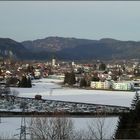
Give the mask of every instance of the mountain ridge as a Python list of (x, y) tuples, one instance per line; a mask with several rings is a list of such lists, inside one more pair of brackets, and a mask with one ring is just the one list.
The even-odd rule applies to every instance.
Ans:
[(50, 36), (52, 37), (47, 37), (43, 39), (31, 40), (33, 41), (27, 40), (28, 41), (18, 42), (13, 40), (9, 38), (0, 38), (0, 53), (2, 56), (5, 50), (11, 50), (14, 55), (20, 59), (37, 59), (42, 60), (51, 59), (53, 55), (59, 59), (68, 60), (81, 60), (102, 59), (129, 59), (140, 58), (139, 51), (140, 53), (140, 41), (129, 41), (131, 40), (125, 41), (118, 40), (111, 38), (103, 38), (99, 40), (84, 39), (70, 38), (58, 37), (54, 37)]

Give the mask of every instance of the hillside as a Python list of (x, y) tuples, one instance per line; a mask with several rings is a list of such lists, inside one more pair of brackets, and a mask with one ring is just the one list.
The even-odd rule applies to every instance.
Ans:
[(81, 39), (71, 38), (55, 37), (50, 37), (43, 39), (39, 39), (32, 41), (25, 41), (21, 43), (28, 49), (36, 52), (39, 51), (45, 51), (54, 52), (59, 51), (66, 48), (74, 48), (79, 45), (89, 44), (90, 43), (94, 42), (94, 40)]
[[(109, 38), (105, 38), (100, 40), (93, 40), (81, 39), (71, 38), (53, 37), (47, 37), (49, 38), (35, 40), (33, 41), (25, 41), (21, 43), (28, 49), (34, 51), (32, 52), (37, 52), (38, 56), (40, 56), (39, 53), (44, 55), (41, 57), (43, 59), (45, 58), (43, 56), (50, 56), (54, 55), (58, 58), (61, 59), (72, 60), (76, 59), (77, 60), (100, 59), (121, 59), (126, 58), (124, 59), (136, 58), (140, 58), (139, 52), (140, 50), (140, 42), (132, 41), (122, 41)], [(47, 53), (47, 55), (44, 54)]]
[(20, 43), (17, 42), (11, 39), (7, 38), (0, 38), (0, 56), (3, 57), (12, 57), (18, 59), (26, 59), (26, 57), (28, 58), (29, 51)]
[(0, 38), (0, 55), (6, 57), (12, 57), (20, 59), (28, 59), (45, 60), (50, 59), (54, 56), (59, 59), (64, 60), (81, 60), (102, 59), (129, 59), (140, 58), (139, 51), (140, 53), (140, 42), (132, 41), (122, 41), (109, 38), (105, 38), (100, 40), (95, 40), (79, 39), (73, 38), (53, 37), (47, 37), (49, 38), (35, 40), (33, 41), (25, 41), (20, 43), (8, 38)]
[(67, 48), (62, 50), (57, 53), (59, 57), (71, 59), (123, 59), (140, 58), (139, 52), (140, 50), (140, 42), (128, 41), (119, 41), (108, 39), (103, 39), (105, 40), (100, 40), (93, 43), (82, 45), (77, 46), (73, 48)]

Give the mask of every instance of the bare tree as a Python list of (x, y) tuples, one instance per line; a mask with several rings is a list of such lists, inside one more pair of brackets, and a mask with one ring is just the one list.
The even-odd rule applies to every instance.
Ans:
[(2, 133), (1, 131), (0, 136), (0, 140), (8, 140), (11, 136), (8, 134), (6, 133)]
[(74, 135), (73, 140), (88, 140), (87, 130), (86, 132), (85, 129), (80, 129), (82, 130), (78, 130), (74, 132)]
[(105, 118), (101, 117), (99, 117), (92, 119), (90, 122), (90, 124), (88, 124), (88, 131), (87, 138), (85, 139), (91, 140), (96, 139), (96, 140), (111, 139), (113, 138), (113, 134), (110, 134), (108, 133), (112, 131), (110, 130), (112, 126), (111, 121), (107, 120), (107, 118), (103, 117)]
[(105, 118), (97, 118), (97, 120), (95, 121), (91, 121), (89, 125), (88, 126), (89, 134), (88, 138), (89, 136), (89, 139), (92, 139), (101, 140), (105, 138), (104, 127), (105, 122)]
[(72, 138), (73, 134), (73, 124), (72, 120), (65, 118), (56, 118), (55, 120), (57, 131), (56, 132), (57, 136), (57, 140), (70, 140)]
[(74, 132), (74, 128), (72, 120), (65, 118), (41, 118), (37, 117), (39, 118), (32, 118), (31, 122), (30, 123), (29, 130), (31, 137), (32, 140), (37, 140), (35, 139), (44, 140), (73, 140)]

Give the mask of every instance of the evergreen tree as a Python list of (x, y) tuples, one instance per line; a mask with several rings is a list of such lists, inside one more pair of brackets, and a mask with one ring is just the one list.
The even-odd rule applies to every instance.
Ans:
[(97, 69), (97, 65), (95, 63), (93, 66), (94, 71), (95, 70)]
[(135, 109), (130, 111), (128, 114), (123, 114), (119, 119), (118, 125), (115, 135), (115, 139), (140, 139), (140, 99), (136, 104)]
[(2, 73), (2, 71), (0, 67), (0, 76)]
[(26, 87), (24, 88), (28, 87), (32, 87), (31, 81), (30, 77), (27, 78), (26, 76), (22, 76), (22, 78), (20, 82), (19, 83), (19, 87)]
[(11, 77), (6, 79), (6, 84), (11, 85), (11, 84), (16, 86), (18, 82), (18, 79), (15, 77)]
[(103, 63), (102, 62), (99, 66), (99, 70), (103, 71), (106, 70), (106, 65)]
[(29, 65), (27, 68), (27, 72), (29, 73), (33, 73), (34, 69), (34, 67)]
[(76, 83), (75, 74), (76, 73), (72, 72), (69, 74), (69, 80), (68, 84), (72, 86), (72, 85)]
[(133, 109), (134, 110), (136, 106), (136, 105), (140, 99), (139, 94), (137, 89), (135, 95), (135, 96), (133, 100), (132, 99), (131, 109)]
[(92, 77), (91, 81), (97, 81), (97, 82), (101, 79), (97, 76), (93, 76), (95, 77)]
[(134, 75), (136, 76), (140, 76), (140, 70), (137, 68), (135, 68), (134, 71)]
[(69, 73), (67, 71), (65, 74), (64, 80), (64, 84), (68, 84), (69, 78)]
[(76, 73), (72, 72), (70, 73), (65, 73), (64, 84), (72, 85), (76, 83), (75, 74)]
[(27, 80), (26, 76), (22, 76), (22, 78), (20, 82), (20, 87), (27, 87)]
[(127, 130), (129, 130), (127, 124), (128, 124), (128, 120), (129, 116), (128, 118), (129, 115), (124, 113), (119, 117), (119, 119), (116, 132), (115, 135), (115, 139), (125, 139), (123, 138), (128, 137), (127, 134), (128, 133)]
[(80, 81), (80, 87), (86, 87), (87, 86), (87, 82), (86, 82), (85, 78), (82, 78)]
[(29, 76), (27, 79), (27, 87), (30, 87), (28, 88), (32, 87), (31, 80)]

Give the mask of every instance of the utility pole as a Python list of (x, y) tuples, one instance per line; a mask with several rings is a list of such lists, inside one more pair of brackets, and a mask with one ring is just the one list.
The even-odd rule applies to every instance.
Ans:
[[(20, 128), (18, 130), (20, 130), (20, 134), (16, 134), (14, 136), (19, 136), (19, 140), (26, 140), (26, 135), (27, 133), (26, 133), (26, 120), (25, 120), (24, 112), (25, 112), (25, 105), (22, 111), (22, 115), (23, 115), (23, 117), (21, 117), (21, 125)], [(23, 105), (23, 104), (22, 104)], [(22, 107), (23, 107), (23, 106)]]
[(20, 134), (20, 140), (26, 140), (26, 122), (24, 114), (25, 110), (26, 104), (24, 101), (22, 104), (23, 111), (22, 109), (23, 118), (22, 116), (21, 121)]
[(21, 120), (20, 135), (20, 140), (26, 140), (26, 124), (25, 117), (22, 117)]

